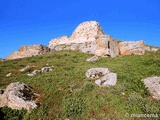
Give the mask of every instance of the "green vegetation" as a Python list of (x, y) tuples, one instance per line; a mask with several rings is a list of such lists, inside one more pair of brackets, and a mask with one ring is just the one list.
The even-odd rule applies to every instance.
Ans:
[[(136, 118), (126, 117), (126, 113), (133, 114), (158, 114), (160, 118), (160, 101), (154, 99), (150, 97), (149, 93), (141, 80), (148, 77), (156, 76), (160, 76), (160, 51), (153, 53), (149, 52), (142, 56), (135, 55), (129, 56), (120, 57), (112, 58), (106, 58), (100, 57), (100, 60), (97, 62), (86, 62), (86, 59), (93, 55), (86, 54), (76, 51), (61, 51), (59, 52), (51, 53), (40, 56), (2, 62), (0, 62), (0, 88), (4, 88), (12, 82), (16, 82), (18, 81), (23, 82), (31, 87), (41, 94), (41, 99), (40, 97), (41, 105), (37, 108), (24, 114), (23, 119), (26, 120), (63, 120), (67, 118), (71, 119), (80, 120), (101, 120), (105, 119), (118, 120), (120, 119), (125, 120), (135, 119)], [(86, 78), (85, 73), (88, 69), (94, 67), (102, 67), (109, 68), (110, 71), (117, 73), (118, 79), (117, 83), (115, 86), (107, 88), (101, 88), (94, 84), (95, 79)], [(47, 73), (39, 74), (33, 77), (28, 77), (26, 74), (32, 71), (30, 70), (24, 73), (19, 72), (18, 70), (28, 65), (36, 66), (32, 70), (36, 69), (40, 69), (46, 65), (53, 66), (53, 71)], [(6, 77), (5, 75), (10, 72), (12, 73), (12, 77)]]

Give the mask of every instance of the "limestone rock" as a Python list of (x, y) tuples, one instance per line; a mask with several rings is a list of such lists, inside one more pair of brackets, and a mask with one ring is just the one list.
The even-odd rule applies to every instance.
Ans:
[(26, 67), (19, 70), (21, 72), (25, 72), (32, 69), (32, 66), (26, 66)]
[(96, 39), (96, 43), (97, 47), (94, 54), (98, 56), (115, 57), (119, 55), (119, 50), (117, 41), (116, 41), (110, 36), (103, 35), (99, 35)]
[(148, 89), (151, 95), (154, 95), (152, 96), (156, 99), (159, 99), (160, 101), (160, 77), (150, 77), (143, 80), (143, 81), (146, 86)]
[(87, 69), (86, 76), (86, 77), (91, 78), (98, 78), (103, 76), (107, 74), (108, 72), (109, 74), (109, 72), (108, 68), (92, 68), (88, 70)]
[(43, 72), (47, 72), (52, 71), (52, 68), (50, 67), (43, 67), (41, 70), (42, 74)]
[(114, 86), (116, 84), (117, 80), (117, 74), (113, 73), (108, 73), (108, 74), (97, 80), (95, 82), (98, 86), (103, 87)]
[(16, 83), (12, 83), (9, 85), (7, 87), (3, 94), (0, 94), (0, 107), (8, 106), (9, 107), (13, 109), (16, 109), (21, 110), (23, 108), (29, 110), (31, 110), (37, 107), (38, 102), (38, 98), (39, 94), (35, 93), (32, 88), (28, 87), (26, 84), (17, 82)]
[(87, 59), (86, 61), (89, 62), (95, 62), (99, 60), (98, 56), (94, 56), (92, 57)]
[(127, 55), (143, 55), (145, 52), (145, 44), (143, 40), (142, 41), (130, 42), (120, 42), (119, 45), (120, 55), (124, 56)]
[(5, 76), (8, 77), (9, 77), (13, 74), (11, 73), (9, 73)]
[(6, 59), (9, 60), (21, 58), (30, 57), (43, 54), (48, 52), (51, 50), (47, 47), (42, 45), (32, 45), (30, 46), (22, 46), (21, 45), (20, 50), (14, 52), (9, 55)]
[(151, 52), (155, 52), (159, 50), (160, 50), (160, 48), (156, 47), (149, 46), (145, 46), (145, 50)]
[(35, 70), (30, 74), (26, 74), (29, 76), (34, 76), (42, 72), (40, 71), (42, 70)]
[(58, 38), (53, 39), (49, 42), (49, 46), (48, 47), (52, 49), (56, 49), (54, 48), (58, 45), (62, 45), (66, 44), (67, 41), (69, 41), (69, 37), (67, 36), (63, 36)]
[(88, 21), (80, 24), (74, 31), (70, 37), (65, 36), (53, 39), (49, 42), (49, 48), (56, 51), (65, 50), (79, 50), (85, 53), (93, 54), (99, 56), (109, 56), (114, 57), (118, 55), (119, 55), (118, 47), (118, 43), (110, 36), (106, 36), (103, 31), (98, 22), (94, 21)]

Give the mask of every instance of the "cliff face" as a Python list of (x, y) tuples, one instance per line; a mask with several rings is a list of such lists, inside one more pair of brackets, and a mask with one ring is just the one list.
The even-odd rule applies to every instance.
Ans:
[(21, 45), (20, 50), (14, 52), (9, 55), (6, 59), (6, 60), (10, 60), (15, 59), (29, 57), (39, 55), (49, 52), (51, 50), (47, 47), (42, 45), (33, 45), (29, 46), (22, 46)]

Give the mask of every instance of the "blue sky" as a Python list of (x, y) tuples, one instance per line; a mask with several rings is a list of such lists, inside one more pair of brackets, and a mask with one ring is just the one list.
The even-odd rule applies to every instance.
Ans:
[(42, 44), (47, 46), (50, 40), (57, 37), (61, 36), (66, 35), (70, 36), (79, 23), (90, 20), (94, 20), (99, 22), (105, 33), (114, 37), (114, 38), (127, 41), (140, 40), (144, 40), (146, 44), (152, 45), (160, 47), (160, 0), (76, 0), (15, 0), (0, 0), (0, 58), (4, 58), (8, 56), (12, 52), (19, 49), (20, 46), (23, 45)]

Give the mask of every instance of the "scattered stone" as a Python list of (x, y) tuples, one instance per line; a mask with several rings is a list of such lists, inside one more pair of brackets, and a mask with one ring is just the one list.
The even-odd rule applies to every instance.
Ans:
[(117, 74), (113, 73), (108, 73), (108, 74), (97, 80), (95, 82), (98, 86), (103, 87), (114, 86), (116, 84), (117, 80)]
[(41, 69), (42, 74), (44, 72), (48, 72), (52, 71), (52, 68), (50, 67), (45, 67)]
[(27, 67), (20, 69), (22, 70), (18, 70), (21, 72), (25, 72), (28, 71), (32, 69), (32, 66), (26, 66)]
[(99, 61), (99, 60), (98, 56), (94, 56), (92, 57), (87, 59), (86, 61), (89, 62), (94, 62)]
[(41, 45), (32, 45), (30, 46), (22, 46), (21, 45), (20, 50), (14, 52), (9, 55), (6, 59), (7, 60), (11, 60), (21, 58), (30, 57), (38, 55), (44, 54), (51, 51), (50, 50), (48, 47)]
[(148, 89), (151, 95), (156, 99), (160, 100), (160, 77), (150, 77), (143, 80), (143, 81), (146, 86)]
[(120, 42), (119, 45), (120, 55), (124, 56), (127, 55), (143, 55), (145, 52), (145, 44), (143, 40), (134, 42), (133, 41), (131, 42)]
[(42, 72), (40, 71), (42, 70), (35, 70), (30, 74), (26, 74), (29, 76), (34, 76)]
[(108, 68), (92, 68), (88, 70), (87, 69), (86, 76), (89, 78), (99, 78), (107, 74), (108, 72), (109, 74), (109, 72)]
[(38, 93), (34, 94), (36, 92), (31, 88), (27, 86), (27, 85), (23, 83), (15, 82), (16, 83), (12, 83), (8, 85), (3, 94), (0, 94), (0, 107), (2, 107), (7, 106), (13, 109), (16, 109), (21, 110), (23, 108), (28, 110), (29, 111), (37, 107), (38, 102), (38, 98), (40, 95)]
[(13, 74), (11, 73), (9, 73), (5, 76), (8, 77), (9, 77)]

